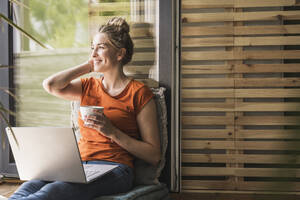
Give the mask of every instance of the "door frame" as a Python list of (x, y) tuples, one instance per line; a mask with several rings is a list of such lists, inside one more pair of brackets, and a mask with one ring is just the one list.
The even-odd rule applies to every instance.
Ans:
[(179, 13), (180, 5), (180, 0), (164, 0), (159, 2), (159, 54), (158, 58), (159, 66), (159, 84), (167, 89), (165, 94), (168, 114), (168, 146), (166, 154), (166, 165), (162, 173), (162, 182), (168, 183), (168, 186), (172, 192), (180, 192), (180, 150), (181, 152), (180, 143), (180, 72), (180, 11)]

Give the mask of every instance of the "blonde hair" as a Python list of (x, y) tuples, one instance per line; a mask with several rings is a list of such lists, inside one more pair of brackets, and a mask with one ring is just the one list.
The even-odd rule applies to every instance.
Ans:
[(125, 55), (121, 61), (121, 64), (124, 65), (130, 62), (132, 58), (133, 53), (134, 45), (131, 38), (129, 34), (130, 29), (128, 24), (124, 18), (120, 17), (113, 17), (105, 24), (100, 27), (98, 31), (100, 33), (106, 33), (111, 43), (114, 47), (118, 49), (124, 48), (127, 50), (126, 51)]

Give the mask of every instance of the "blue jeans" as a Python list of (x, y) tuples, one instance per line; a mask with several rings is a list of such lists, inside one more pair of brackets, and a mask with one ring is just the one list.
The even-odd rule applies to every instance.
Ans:
[(130, 190), (132, 186), (133, 178), (133, 170), (129, 167), (127, 165), (116, 163), (104, 161), (89, 161), (83, 163), (96, 164), (113, 164), (119, 166), (115, 168), (110, 172), (92, 182), (87, 184), (75, 183), (63, 182), (59, 181), (51, 182), (37, 180), (33, 180), (23, 183), (20, 187), (8, 200), (91, 200), (95, 198), (100, 196), (126, 192)]

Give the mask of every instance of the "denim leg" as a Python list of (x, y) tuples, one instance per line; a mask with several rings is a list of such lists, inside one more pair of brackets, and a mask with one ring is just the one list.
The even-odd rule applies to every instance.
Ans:
[[(84, 184), (64, 182), (57, 181), (53, 182), (35, 181), (30, 181), (25, 183), (19, 188), (17, 192), (10, 197), (9, 200), (70, 200), (91, 200), (96, 197), (104, 195), (114, 194), (128, 191), (131, 189), (133, 180), (133, 173), (131, 168), (125, 165), (117, 164), (119, 166), (110, 172), (92, 182), (88, 184)], [(101, 164), (105, 163), (110, 164), (114, 164), (114, 163), (103, 161), (93, 161), (87, 163), (97, 164), (97, 163)]]
[[(121, 193), (129, 191), (132, 188), (134, 176), (133, 171), (130, 167), (127, 166), (122, 164), (118, 164), (118, 167), (116, 168), (112, 171), (114, 173), (109, 173), (89, 184), (88, 189), (90, 193), (95, 195), (91, 195), (91, 199), (97, 197), (101, 196), (106, 195)], [(98, 164), (93, 162), (89, 162), (89, 163), (94, 164)], [(113, 164), (114, 163), (106, 162), (109, 164)]]
[(14, 200), (21, 199), (24, 197), (28, 198), (28, 200), (31, 199), (45, 199), (45, 197), (43, 197), (47, 194), (39, 193), (37, 192), (48, 183), (48, 182), (37, 180), (32, 180), (22, 184), (18, 189), (9, 199)]

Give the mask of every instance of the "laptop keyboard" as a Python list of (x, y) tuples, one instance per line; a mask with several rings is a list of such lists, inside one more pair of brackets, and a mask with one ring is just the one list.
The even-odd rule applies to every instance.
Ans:
[(94, 167), (87, 165), (83, 165), (86, 176), (86, 177), (90, 177), (98, 173), (99, 173), (99, 171), (91, 169), (93, 168), (94, 168)]
[(99, 173), (99, 171), (87, 170), (85, 170), (86, 177), (90, 177), (98, 173)]
[(108, 165), (90, 164), (83, 164), (83, 166), (85, 173), (87, 181), (93, 180), (105, 174), (113, 169), (117, 167), (117, 165)]

